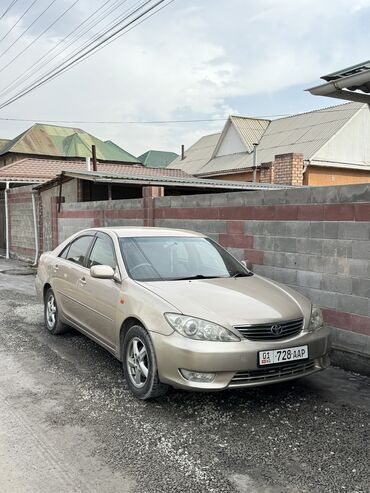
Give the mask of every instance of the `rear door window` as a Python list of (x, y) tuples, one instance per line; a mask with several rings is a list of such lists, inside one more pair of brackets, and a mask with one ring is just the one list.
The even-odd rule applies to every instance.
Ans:
[(93, 238), (92, 236), (83, 236), (78, 238), (71, 243), (67, 254), (66, 255), (66, 259), (77, 264), (84, 266), (88, 252), (92, 242)]

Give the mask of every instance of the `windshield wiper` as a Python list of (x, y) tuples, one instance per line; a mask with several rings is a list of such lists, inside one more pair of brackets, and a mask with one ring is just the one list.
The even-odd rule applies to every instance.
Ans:
[(231, 276), (232, 278), (241, 277), (248, 277), (253, 275), (253, 273), (252, 272), (246, 273), (240, 272), (238, 272)]
[(217, 278), (220, 276), (207, 276), (200, 274), (198, 274), (198, 275), (186, 277), (180, 278), (173, 278), (169, 280), (189, 280), (204, 279), (208, 279)]

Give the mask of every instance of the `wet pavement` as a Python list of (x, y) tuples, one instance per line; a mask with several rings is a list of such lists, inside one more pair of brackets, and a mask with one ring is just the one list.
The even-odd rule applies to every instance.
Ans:
[(32, 269), (19, 262), (0, 260), (0, 493), (119, 492), (215, 492), (264, 493), (369, 492), (369, 433), (370, 379), (336, 368), (286, 384), (255, 389), (208, 394), (171, 391), (165, 398), (148, 403), (135, 400), (128, 391), (119, 362), (97, 345), (74, 331), (62, 336), (51, 336), (43, 326), (43, 309), (34, 296)]

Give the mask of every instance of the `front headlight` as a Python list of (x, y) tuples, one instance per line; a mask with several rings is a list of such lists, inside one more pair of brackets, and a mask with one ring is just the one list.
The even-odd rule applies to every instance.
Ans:
[(321, 328), (323, 325), (323, 317), (322, 312), (320, 308), (314, 305), (312, 305), (311, 315), (310, 322), (308, 329), (308, 331), (312, 332), (317, 330)]
[(165, 317), (168, 322), (177, 332), (186, 337), (197, 340), (225, 342), (235, 342), (240, 341), (240, 338), (227, 329), (219, 325), (209, 321), (193, 317), (171, 313), (164, 313)]

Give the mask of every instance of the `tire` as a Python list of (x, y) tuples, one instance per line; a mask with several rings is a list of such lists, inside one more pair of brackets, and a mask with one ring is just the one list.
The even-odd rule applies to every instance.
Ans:
[(61, 322), (59, 315), (55, 297), (53, 290), (49, 288), (46, 293), (44, 299), (44, 315), (45, 325), (47, 329), (51, 334), (56, 335), (62, 334), (68, 330), (68, 326)]
[(155, 353), (151, 339), (146, 330), (141, 325), (135, 325), (130, 328), (125, 336), (123, 343), (123, 367), (126, 378), (127, 384), (134, 396), (142, 400), (150, 400), (165, 395), (168, 390), (168, 386), (160, 382), (158, 375)]

